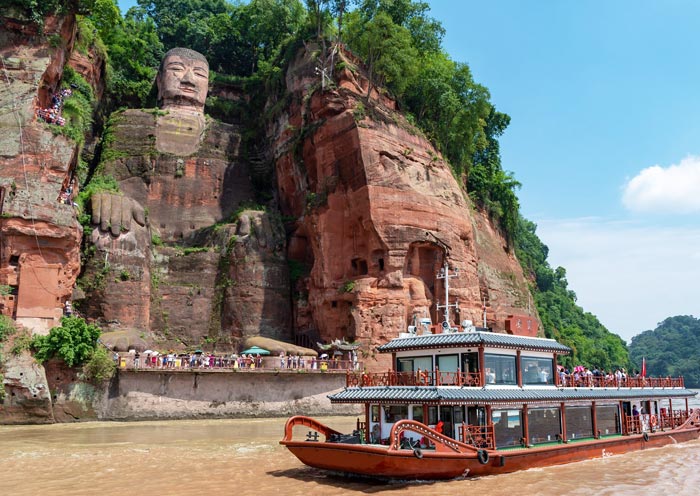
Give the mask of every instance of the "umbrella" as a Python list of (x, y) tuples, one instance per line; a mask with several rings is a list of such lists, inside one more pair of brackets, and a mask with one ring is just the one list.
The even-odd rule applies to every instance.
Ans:
[(270, 355), (270, 351), (267, 350), (256, 346), (253, 346), (245, 350), (241, 353), (248, 354), (255, 354), (266, 355)]

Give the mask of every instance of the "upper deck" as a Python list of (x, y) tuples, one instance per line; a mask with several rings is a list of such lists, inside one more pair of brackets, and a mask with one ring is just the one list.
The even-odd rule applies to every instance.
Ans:
[(378, 347), (377, 350), (381, 353), (435, 349), (474, 347), (484, 347), (504, 349), (550, 352), (560, 355), (569, 355), (572, 349), (552, 339), (537, 338), (484, 331), (461, 331), (445, 333), (416, 335), (404, 334)]

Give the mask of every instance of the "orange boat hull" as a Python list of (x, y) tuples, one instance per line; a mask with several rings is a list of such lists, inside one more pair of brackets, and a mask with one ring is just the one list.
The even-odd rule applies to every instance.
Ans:
[(419, 479), (426, 480), (501, 474), (534, 468), (618, 455), (624, 453), (698, 439), (700, 435), (700, 427), (675, 431), (658, 432), (648, 435), (648, 441), (641, 435), (624, 436), (566, 443), (553, 446), (497, 451), (490, 451), (487, 463), (481, 464), (475, 453), (451, 453), (423, 450), (421, 459), (415, 456), (413, 451), (408, 449), (391, 450), (384, 446), (310, 441), (281, 441), (300, 461), (309, 466), (341, 473), (353, 474), (370, 477), (401, 479)]

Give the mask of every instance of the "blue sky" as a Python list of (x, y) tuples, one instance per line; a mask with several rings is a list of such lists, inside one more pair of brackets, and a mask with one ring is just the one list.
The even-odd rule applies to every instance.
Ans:
[[(549, 248), (550, 265), (566, 267), (570, 288), (576, 292), (580, 306), (599, 317), (604, 325), (627, 340), (672, 315), (686, 314), (700, 316), (697, 285), (700, 280), (700, 65), (699, 2), (691, 0), (537, 0), (484, 0), (478, 1), (430, 0), (431, 15), (441, 21), (447, 32), (443, 46), (454, 60), (470, 64), (475, 80), (489, 88), (494, 106), (511, 116), (511, 124), (501, 139), (502, 164), (524, 185), (518, 194), (524, 216), (538, 224), (538, 235)], [(122, 11), (136, 2), (121, 0)]]

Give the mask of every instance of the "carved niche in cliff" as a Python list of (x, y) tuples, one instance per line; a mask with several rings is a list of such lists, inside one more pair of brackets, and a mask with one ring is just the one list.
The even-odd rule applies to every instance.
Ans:
[(150, 330), (170, 344), (201, 345), (216, 342), (226, 347), (235, 344), (237, 338), (260, 334), (281, 339), (289, 339), (290, 313), (288, 278), (278, 276), (286, 273), (284, 232), (279, 222), (264, 212), (245, 212), (234, 219), (232, 214), (244, 203), (253, 202), (254, 196), (249, 167), (239, 154), (241, 134), (238, 126), (214, 121), (203, 114), (208, 85), (208, 63), (202, 55), (189, 49), (175, 48), (165, 55), (157, 78), (159, 109), (123, 111), (112, 116), (109, 143), (105, 150), (104, 173), (113, 176), (119, 184), (121, 195), (103, 194), (93, 196), (91, 241), (97, 251), (88, 263), (86, 282), (92, 286), (87, 303), (88, 314), (119, 326)]

